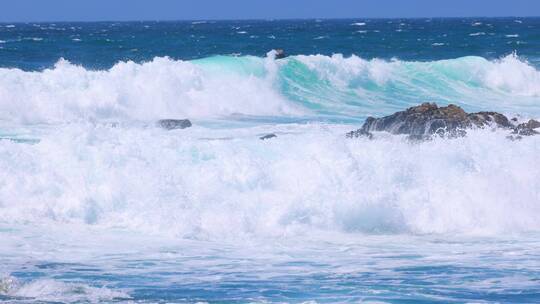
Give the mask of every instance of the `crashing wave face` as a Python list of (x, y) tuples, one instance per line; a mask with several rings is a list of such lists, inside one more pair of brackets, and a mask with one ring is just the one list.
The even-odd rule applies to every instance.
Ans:
[(254, 116), (320, 116), (337, 119), (363, 118), (367, 115), (387, 113), (425, 101), (452, 102), (471, 110), (482, 109), (540, 113), (535, 105), (540, 94), (540, 71), (513, 54), (493, 62), (480, 57), (471, 57), (429, 62), (416, 62), (367, 60), (354, 56), (348, 58), (338, 55), (320, 56), (296, 56), (276, 61), (266, 58), (221, 56), (191, 61), (178, 61), (167, 58), (156, 58), (148, 63), (121, 62), (108, 70), (88, 70), (61, 59), (53, 68), (37, 72), (28, 72), (17, 69), (0, 69), (0, 119), (28, 123), (56, 123), (107, 119), (120, 120), (151, 120), (166, 117), (215, 118), (240, 114)]

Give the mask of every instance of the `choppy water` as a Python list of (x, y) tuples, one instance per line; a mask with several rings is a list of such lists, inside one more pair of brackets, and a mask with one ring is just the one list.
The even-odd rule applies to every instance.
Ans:
[[(534, 303), (540, 301), (540, 137), (510, 143), (503, 131), (477, 130), (460, 139), (411, 144), (399, 137), (381, 136), (376, 141), (345, 139), (344, 133), (360, 126), (367, 115), (384, 115), (422, 102), (455, 103), (469, 110), (495, 110), (524, 119), (540, 117), (540, 18), (503, 19), (330, 20), (290, 21), (0, 24), (0, 280), (0, 300), (9, 303), (89, 303), (106, 302), (157, 303), (301, 302), (454, 303)], [(154, 126), (160, 118), (190, 118), (195, 126), (187, 130), (165, 131)], [(276, 61), (266, 52), (275, 47), (282, 47), (292, 56)], [(259, 136), (273, 132), (279, 137), (261, 142)]]

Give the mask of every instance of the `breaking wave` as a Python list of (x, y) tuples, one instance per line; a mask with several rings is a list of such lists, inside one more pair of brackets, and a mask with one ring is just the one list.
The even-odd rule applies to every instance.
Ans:
[[(0, 139), (0, 156), (0, 223), (67, 223), (85, 226), (112, 227), (198, 239), (231, 238), (254, 235), (275, 236), (307, 234), (317, 231), (376, 233), (495, 233), (539, 231), (540, 189), (539, 137), (533, 137), (510, 143), (504, 131), (475, 130), (465, 138), (453, 140), (436, 140), (418, 145), (410, 144), (398, 136), (370, 141), (344, 139), (344, 132), (352, 130), (351, 120), (398, 110), (425, 100), (457, 103), (469, 109), (498, 110), (533, 116), (540, 114), (540, 71), (513, 54), (495, 61), (472, 57), (432, 62), (415, 62), (372, 60), (334, 56), (296, 56), (280, 60), (252, 57), (215, 57), (187, 62), (158, 57), (147, 63), (120, 62), (109, 70), (91, 71), (61, 59), (54, 68), (38, 72), (27, 72), (15, 69), (0, 69)], [(169, 132), (142, 124), (123, 123), (175, 117), (202, 119), (193, 128)], [(265, 116), (265, 123), (238, 126), (231, 120), (219, 121), (223, 128), (207, 123), (214, 118), (234, 118), (239, 116)], [(316, 117), (310, 124), (280, 123), (283, 117)], [(262, 142), (258, 136), (275, 132), (279, 137)], [(333, 123), (317, 122), (318, 118), (333, 119)], [(117, 124), (101, 123), (109, 120), (121, 121)]]
[(540, 71), (515, 55), (510, 55), (499, 60), (490, 61), (480, 57), (469, 57), (429, 62), (386, 61), (377, 59), (367, 60), (354, 56), (346, 58), (340, 55), (319, 56), (296, 56), (276, 61), (270, 58), (221, 56), (191, 61), (178, 61), (167, 58), (157, 58), (147, 63), (120, 62), (108, 70), (89, 70), (61, 59), (53, 68), (35, 72), (28, 72), (17, 69), (0, 69), (0, 120), (28, 123), (52, 123), (97, 120), (151, 120), (164, 117), (219, 118), (238, 115), (281, 117), (286, 116), (300, 117), (311, 116), (339, 119), (362, 118), (368, 115), (385, 113), (424, 101), (453, 102), (470, 109), (484, 109), (540, 113), (537, 100), (540, 95)]

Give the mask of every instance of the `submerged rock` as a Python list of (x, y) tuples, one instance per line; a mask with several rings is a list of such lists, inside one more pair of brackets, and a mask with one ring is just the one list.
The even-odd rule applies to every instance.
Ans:
[(261, 137), (260, 136), (260, 140), (267, 140), (272, 138), (276, 138), (278, 136), (276, 135), (272, 133), (273, 134), (268, 134)]
[(351, 138), (366, 137), (369, 139), (373, 139), (373, 134), (369, 132), (362, 129), (357, 129), (359, 130), (348, 132), (346, 135), (347, 138)]
[(457, 137), (461, 137), (466, 135), (466, 129), (492, 127), (513, 130), (516, 135), (531, 135), (540, 134), (533, 129), (540, 127), (540, 123), (536, 121), (532, 120), (527, 123), (516, 126), (504, 115), (496, 112), (490, 112), (466, 113), (463, 109), (458, 106), (451, 104), (445, 107), (439, 107), (434, 103), (423, 103), (423, 104), (380, 118), (368, 117), (361, 129), (347, 133), (348, 138), (362, 137), (373, 138), (372, 132), (377, 131), (384, 131), (393, 134), (408, 135), (408, 138), (414, 140), (424, 140), (431, 139), (433, 135), (443, 136), (452, 138)]
[(158, 126), (167, 130), (182, 129), (188, 128), (192, 126), (192, 124), (190, 120), (186, 119), (164, 119), (158, 121)]

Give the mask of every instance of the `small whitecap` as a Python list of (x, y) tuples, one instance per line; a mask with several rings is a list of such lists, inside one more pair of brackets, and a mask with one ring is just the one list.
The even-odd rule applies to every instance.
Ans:
[(6, 28), (15, 28), (16, 26), (11, 24), (9, 25), (3, 26)]
[(195, 25), (200, 24), (204, 24), (208, 22), (206, 21), (194, 21), (190, 24)]
[(3, 44), (7, 42), (4, 40), (0, 40), (0, 44)]
[(367, 24), (364, 22), (359, 22), (355, 23), (351, 24), (351, 25), (358, 26), (364, 26)]
[(517, 38), (520, 36), (517, 34), (508, 34), (510, 35), (505, 35), (505, 37), (510, 38)]
[(482, 36), (487, 34), (484, 32), (476, 32), (478, 33), (472, 33), (468, 35), (470, 36)]
[(314, 40), (328, 39), (330, 37), (326, 36), (317, 36), (319, 37), (315, 37)]
[(238, 31), (235, 33), (240, 34), (247, 34), (247, 32), (245, 31)]
[(446, 43), (433, 43), (432, 46), (442, 46), (446, 45)]
[(484, 23), (480, 22), (476, 22), (471, 25), (475, 27), (477, 26), (480, 26)]
[(522, 41), (508, 41), (507, 44), (509, 45), (513, 44), (520, 45), (528, 44), (526, 42)]
[(78, 38), (73, 38), (72, 41), (79, 42), (83, 40)]
[(514, 20), (515, 24), (516, 23), (522, 24), (524, 22), (521, 20)]
[(255, 35), (250, 35), (250, 38), (253, 39), (259, 38), (259, 36)]
[(267, 38), (271, 39), (275, 39), (277, 38), (273, 35), (269, 35), (271, 36), (267, 36)]
[(369, 31), (363, 30), (360, 30), (355, 32), (359, 33), (366, 33)]

